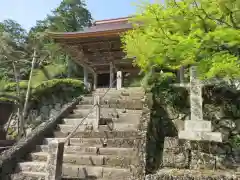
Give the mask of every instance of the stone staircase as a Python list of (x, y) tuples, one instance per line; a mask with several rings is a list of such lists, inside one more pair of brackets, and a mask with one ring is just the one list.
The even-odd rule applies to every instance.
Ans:
[[(107, 180), (115, 179), (122, 180), (132, 179), (135, 172), (136, 167), (139, 163), (138, 152), (138, 139), (141, 138), (138, 130), (142, 114), (144, 91), (140, 88), (128, 88), (130, 89), (117, 90), (111, 89), (100, 101), (101, 106), (99, 127), (98, 130), (94, 130), (92, 124), (96, 117), (96, 112), (91, 113), (66, 145), (64, 149), (64, 153), (62, 175), (62, 179), (71, 179), (88, 180), (92, 179)], [(58, 124), (52, 135), (43, 139), (42, 144), (36, 146), (36, 149), (25, 157), (21, 162), (19, 162), (11, 179), (18, 180), (41, 180), (45, 179), (46, 173), (46, 163), (48, 155), (48, 144), (53, 140), (64, 140), (89, 112), (93, 106), (93, 94), (96, 95), (103, 96), (107, 89), (98, 89), (91, 95), (85, 96), (81, 102), (72, 113), (62, 120), (62, 124)]]

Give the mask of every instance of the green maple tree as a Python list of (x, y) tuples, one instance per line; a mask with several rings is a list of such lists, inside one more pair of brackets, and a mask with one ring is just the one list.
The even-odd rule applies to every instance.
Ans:
[(122, 38), (124, 51), (126, 52), (128, 58), (135, 58), (134, 63), (147, 73), (151, 67), (155, 65), (166, 68), (174, 69), (178, 69), (182, 66), (197, 65), (202, 78), (221, 77), (236, 77), (240, 76), (240, 67), (239, 63), (240, 51), (240, 0), (167, 0), (165, 4), (157, 3), (144, 5), (140, 13), (133, 17), (131, 20), (134, 25), (134, 29), (127, 32)]

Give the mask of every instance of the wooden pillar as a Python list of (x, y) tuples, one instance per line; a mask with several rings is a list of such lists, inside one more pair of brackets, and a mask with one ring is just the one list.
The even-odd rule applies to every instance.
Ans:
[(96, 90), (97, 86), (97, 75), (98, 77), (97, 73), (94, 73), (93, 76), (94, 80), (93, 85), (93, 90)]
[(86, 67), (84, 67), (84, 84), (87, 89), (88, 87), (88, 72)]
[(112, 88), (113, 84), (112, 84), (114, 80), (114, 73), (113, 68), (114, 70), (113, 62), (110, 62), (110, 84), (109, 84)]

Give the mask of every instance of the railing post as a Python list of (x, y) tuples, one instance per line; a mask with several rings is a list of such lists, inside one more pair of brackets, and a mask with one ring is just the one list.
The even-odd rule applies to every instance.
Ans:
[(97, 86), (97, 79), (98, 81), (97, 77), (97, 73), (94, 73), (93, 76), (94, 81), (93, 84), (93, 90), (96, 90)]
[(117, 71), (117, 87), (116, 85), (117, 89), (118, 90), (122, 88), (122, 71)]
[(45, 180), (61, 180), (62, 172), (63, 157), (64, 151), (64, 142), (55, 141), (51, 141), (48, 147), (48, 154), (46, 168), (46, 175)]
[(93, 126), (94, 130), (98, 130), (99, 123), (100, 119), (100, 99), (99, 95), (95, 95), (94, 98), (94, 103), (96, 111), (96, 120), (94, 122)]

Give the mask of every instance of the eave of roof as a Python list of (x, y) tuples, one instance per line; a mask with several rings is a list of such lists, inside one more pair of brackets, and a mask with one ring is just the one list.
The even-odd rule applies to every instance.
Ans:
[(89, 38), (100, 37), (115, 36), (120, 34), (118, 33), (122, 33), (127, 31), (128, 30), (133, 29), (131, 28), (126, 28), (124, 29), (111, 30), (105, 31), (94, 32), (84, 33), (78, 32), (68, 33), (62, 32), (64, 33), (58, 32), (48, 32), (48, 36), (55, 39), (67, 39), (84, 38)]
[(66, 39), (85, 38), (105, 37), (112, 36), (118, 36), (120, 32), (121, 33), (125, 32), (133, 28), (131, 23), (128, 22), (128, 18), (116, 18), (118, 19), (113, 19), (98, 21), (95, 22), (93, 26), (86, 28), (82, 31), (76, 32), (48, 32), (49, 37), (53, 38), (54, 39)]

